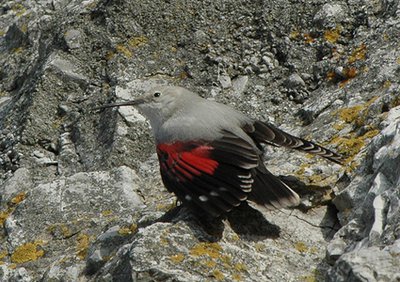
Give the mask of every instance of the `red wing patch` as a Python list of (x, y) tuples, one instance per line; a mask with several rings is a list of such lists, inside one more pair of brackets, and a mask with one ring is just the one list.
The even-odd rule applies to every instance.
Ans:
[(157, 145), (157, 152), (159, 159), (162, 179), (167, 189), (171, 192), (175, 193), (179, 200), (192, 208), (201, 210), (213, 216), (217, 216), (229, 211), (246, 199), (253, 183), (252, 173), (252, 169), (258, 165), (258, 156), (252, 147), (237, 137), (230, 135), (212, 142), (199, 141), (183, 142), (179, 141), (168, 144), (161, 144)]
[(178, 171), (191, 180), (195, 176), (200, 176), (203, 172), (212, 175), (218, 166), (218, 162), (210, 158), (211, 152), (214, 149), (210, 146), (197, 144), (193, 142), (177, 142), (170, 144), (159, 144), (157, 147), (157, 152), (161, 163), (162, 163), (172, 172)]

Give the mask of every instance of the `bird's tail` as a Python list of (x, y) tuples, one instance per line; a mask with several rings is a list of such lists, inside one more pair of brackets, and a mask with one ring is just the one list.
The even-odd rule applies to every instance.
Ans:
[(254, 182), (250, 193), (248, 199), (256, 204), (268, 209), (276, 209), (288, 207), (292, 206), (296, 206), (300, 203), (300, 199), (297, 193), (270, 172), (262, 165), (254, 169)]
[(277, 146), (281, 146), (313, 154), (318, 155), (336, 163), (343, 164), (344, 158), (340, 155), (334, 152), (315, 143), (292, 135), (283, 131), (269, 123), (258, 121), (254, 122), (254, 132), (251, 133), (252, 136), (257, 143), (262, 143), (269, 144)]

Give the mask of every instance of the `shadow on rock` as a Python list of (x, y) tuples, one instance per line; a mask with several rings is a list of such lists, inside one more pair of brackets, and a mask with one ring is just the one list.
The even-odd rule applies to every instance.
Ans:
[(237, 208), (228, 214), (227, 218), (233, 231), (243, 239), (251, 241), (260, 241), (269, 238), (275, 238), (279, 237), (280, 233), (280, 227), (276, 225), (271, 223), (267, 220), (261, 212), (253, 208), (244, 202)]
[(266, 220), (262, 213), (251, 207), (246, 203), (242, 203), (241, 205), (223, 217), (213, 218), (205, 214), (197, 213), (195, 214), (190, 210), (183, 206), (178, 206), (170, 210), (156, 221), (161, 222), (177, 222), (181, 220), (185, 221), (192, 230), (199, 241), (215, 242), (221, 240), (225, 225), (223, 221), (227, 220), (233, 231), (241, 238), (245, 240), (258, 241), (268, 238), (275, 238), (279, 237), (280, 229), (277, 225), (272, 224)]
[(189, 209), (182, 205), (173, 208), (167, 212), (161, 217), (155, 221), (160, 222), (168, 222), (175, 223), (179, 221), (184, 221), (192, 230), (194, 234), (199, 241), (214, 242), (218, 241), (222, 238), (222, 234), (224, 229), (223, 217), (213, 218), (204, 213), (198, 212), (194, 213)]

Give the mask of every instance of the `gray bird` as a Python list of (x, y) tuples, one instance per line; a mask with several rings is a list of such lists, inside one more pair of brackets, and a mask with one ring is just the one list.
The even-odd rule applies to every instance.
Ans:
[(217, 217), (232, 210), (246, 200), (269, 209), (281, 208), (298, 205), (300, 201), (298, 194), (267, 170), (262, 159), (263, 144), (286, 147), (321, 156), (340, 165), (343, 159), (339, 154), (314, 143), (291, 135), (266, 122), (255, 120), (226, 105), (205, 99), (184, 88), (172, 86), (163, 86), (154, 88), (145, 94), (131, 101), (105, 105), (99, 108), (123, 106), (134, 106), (149, 120), (154, 134), (162, 179), (168, 191), (173, 192), (182, 203), (196, 212), (208, 214), (213, 217)]

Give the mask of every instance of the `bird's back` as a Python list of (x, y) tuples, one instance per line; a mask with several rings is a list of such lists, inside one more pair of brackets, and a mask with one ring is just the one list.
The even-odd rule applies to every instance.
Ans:
[(197, 140), (212, 141), (222, 136), (222, 131), (229, 131), (243, 138), (248, 142), (253, 143), (252, 139), (242, 130), (242, 127), (253, 122), (252, 120), (240, 112), (226, 105), (201, 98), (194, 103), (188, 104), (183, 107), (172, 116), (161, 126), (157, 136), (159, 142), (172, 142), (175, 140)]

